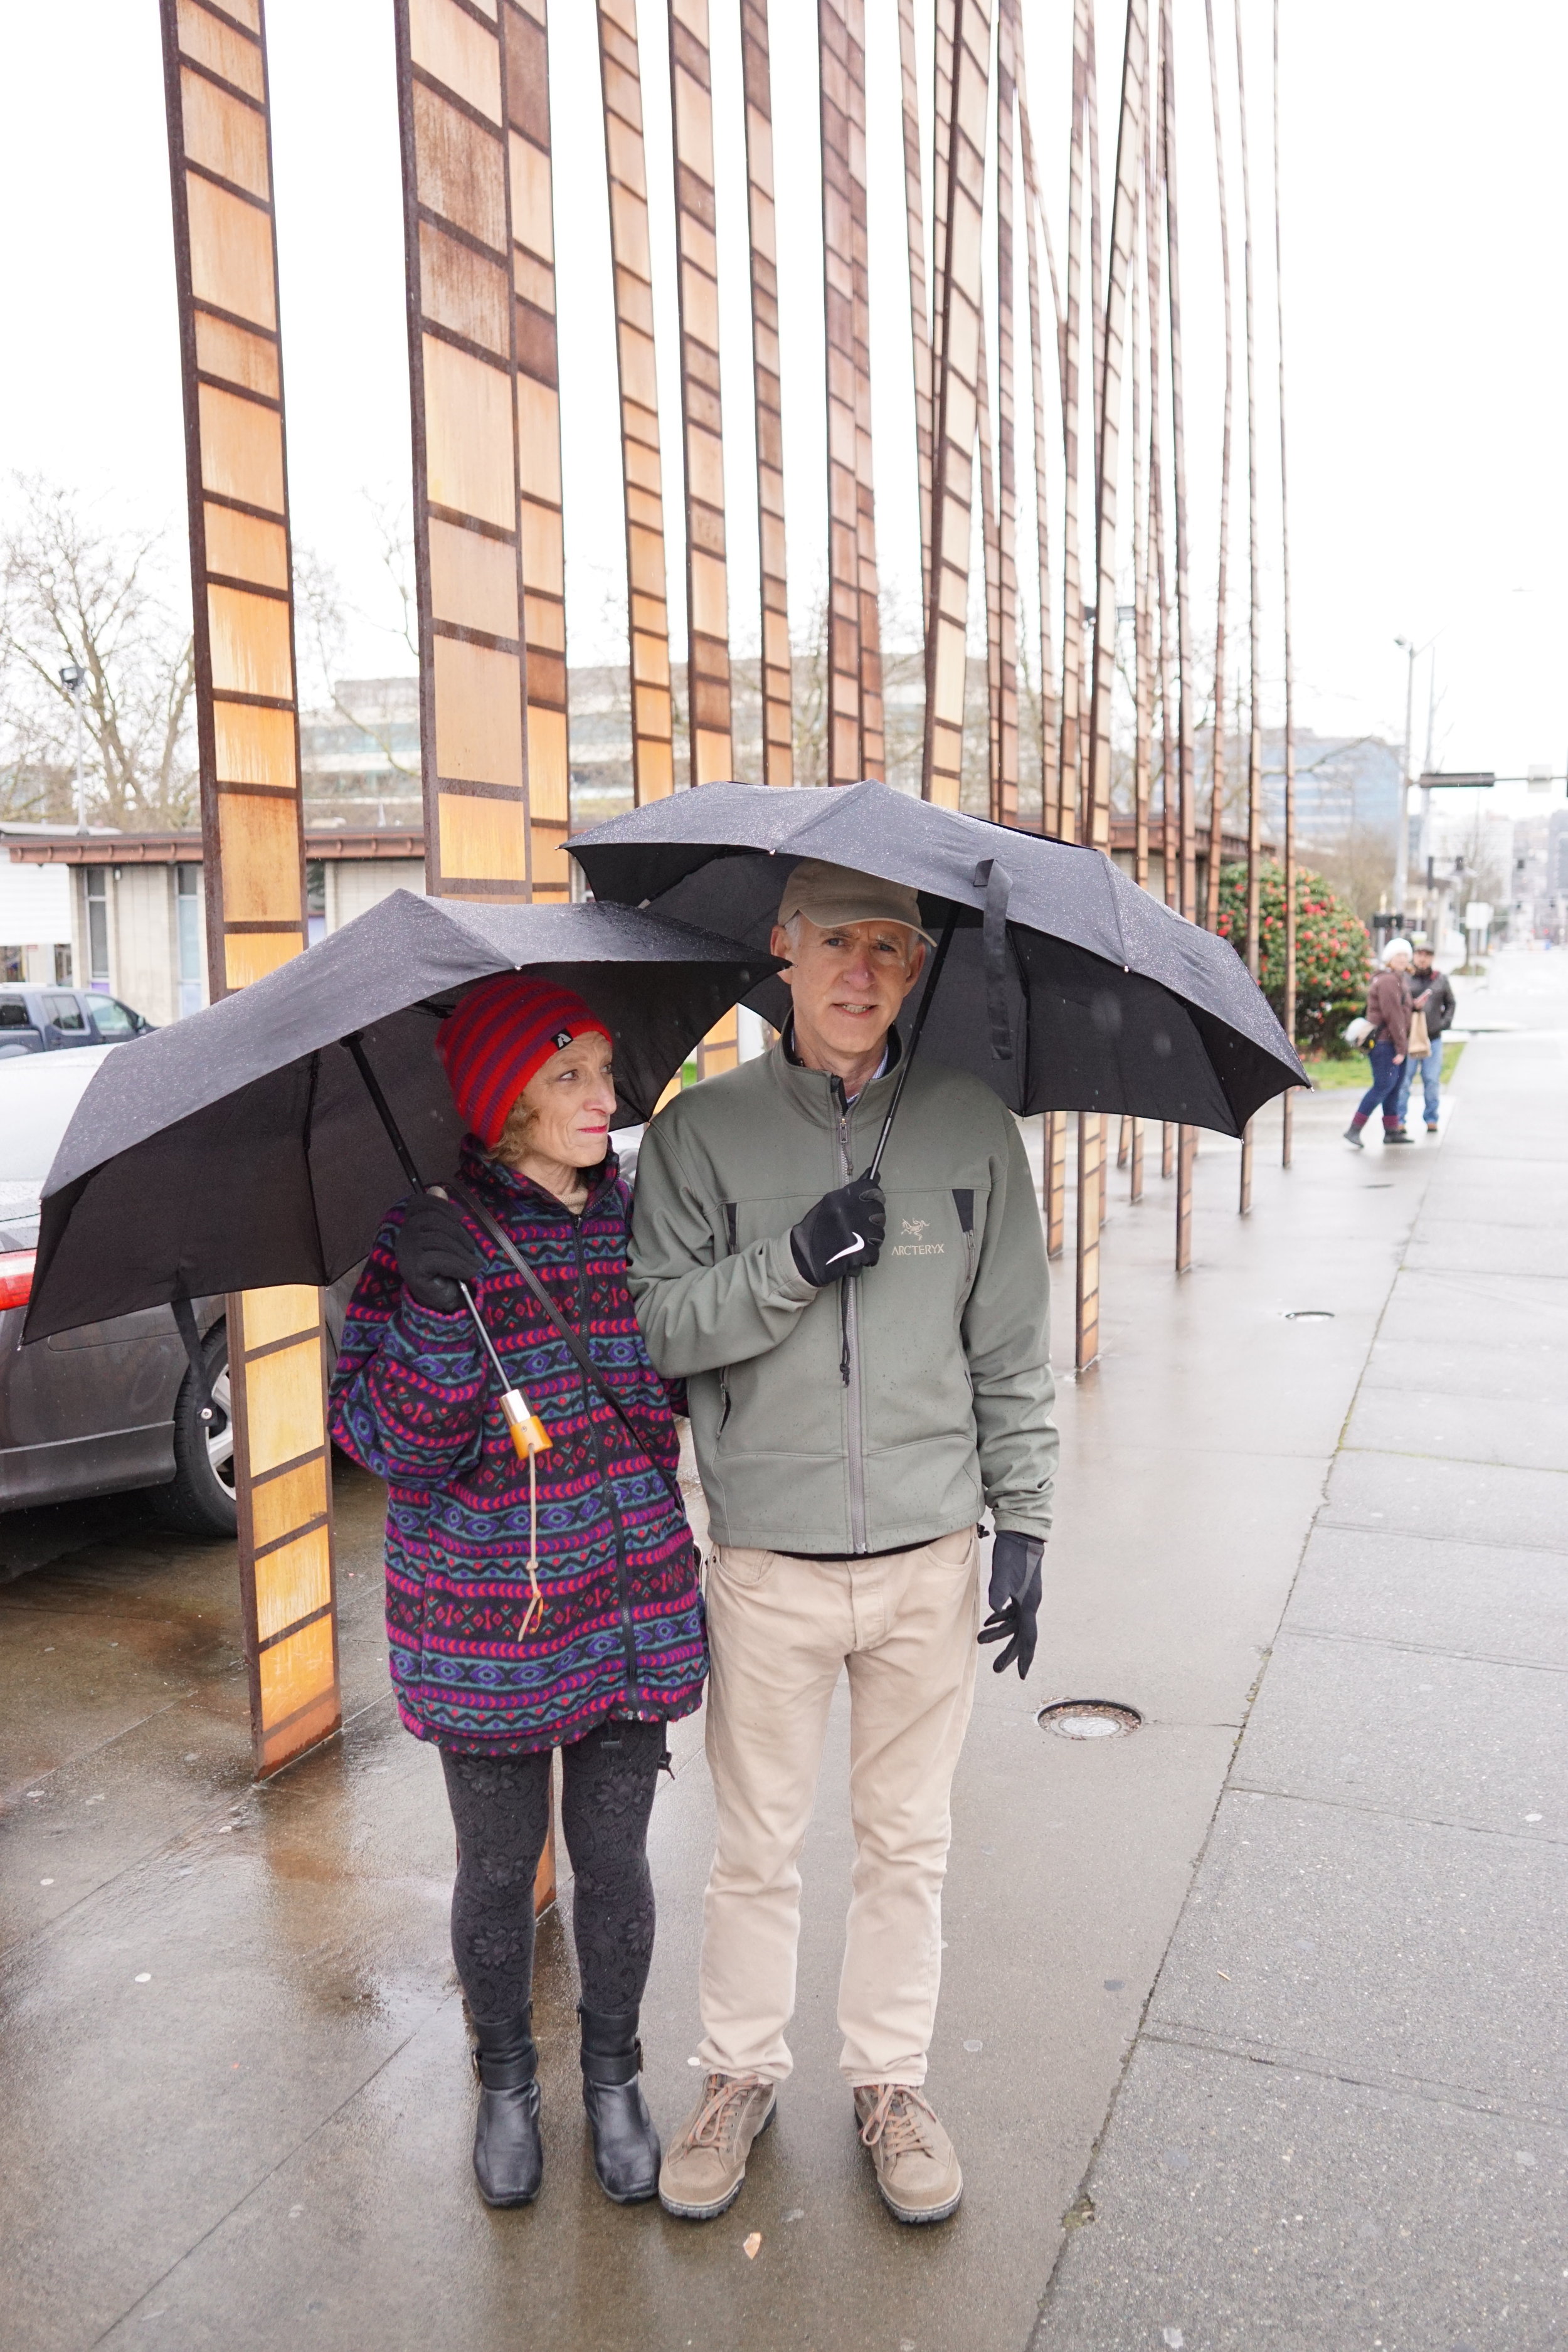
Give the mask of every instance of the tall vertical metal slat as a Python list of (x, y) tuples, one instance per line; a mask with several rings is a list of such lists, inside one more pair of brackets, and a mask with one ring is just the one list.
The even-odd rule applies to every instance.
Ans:
[(749, 236), (759, 538), (763, 782), (788, 786), (793, 781), (792, 666), (788, 619), (773, 122), (767, 0), (742, 0), (741, 22), (749, 201)]
[(1248, 470), (1249, 649), (1249, 726), (1247, 753), (1247, 956), (1248, 970), (1256, 980), (1259, 973), (1259, 881), (1261, 815), (1261, 594), (1258, 537), (1258, 402), (1255, 361), (1254, 258), (1244, 39), (1240, 0), (1236, 0), (1235, 22), (1243, 201), (1244, 286)]
[[(1218, 929), (1226, 771), (1226, 670), (1234, 373), (1231, 258), (1225, 162), (1225, 145), (1213, 0), (1205, 0), (1215, 144), (1225, 344), (1225, 366), (1215, 616), (1214, 719), (1212, 735), (1210, 823), (1204, 919), (1207, 929)], [(1249, 1198), (1243, 1197), (1242, 1211), (1249, 1207)]]
[(962, 777), (969, 562), (982, 331), (982, 239), (989, 88), (990, 0), (957, 0), (952, 56), (952, 100), (946, 186), (942, 329), (938, 342), (933, 496), (932, 602), (928, 640), (923, 790), (925, 797), (943, 806), (958, 807)]
[[(1161, 412), (1161, 351), (1163, 324), (1162, 241), (1163, 235), (1163, 142), (1159, 128), (1162, 108), (1164, 11), (1156, 11), (1157, 58), (1151, 79), (1152, 96), (1145, 150), (1145, 177), (1148, 198), (1145, 248), (1149, 303), (1150, 464), (1149, 502), (1150, 552), (1155, 584), (1154, 603), (1158, 622), (1158, 658), (1155, 674), (1159, 693), (1161, 751), (1161, 828), (1163, 893), (1166, 905), (1174, 905), (1178, 889), (1174, 801), (1171, 786), (1175, 766), (1172, 718), (1171, 622), (1164, 513), (1164, 462)], [(1167, 1120), (1161, 1129), (1161, 1179), (1172, 1177), (1175, 1156), (1175, 1129)]]
[(1014, 310), (1015, 114), (1016, 100), (1016, 0), (999, 0), (996, 82), (996, 158), (997, 373), (996, 502), (998, 635), (997, 667), (996, 754), (993, 785), (993, 816), (1005, 824), (1016, 825), (1018, 816), (1019, 758), (1018, 743), (1016, 412), (1016, 369)]
[(859, 779), (862, 741), (859, 562), (859, 488), (855, 279), (855, 193), (851, 162), (850, 35), (846, 0), (818, 0), (818, 24), (827, 437), (828, 552), (826, 782), (844, 784)]
[(986, 735), (986, 813), (994, 819), (997, 806), (1000, 751), (1001, 674), (1000, 554), (987, 339), (983, 325), (978, 355), (977, 394), (977, 477), (980, 493), (983, 604), (985, 616)]
[[(1142, 364), (1145, 321), (1140, 311), (1146, 279), (1135, 265), (1142, 257), (1135, 252), (1130, 298), (1131, 318), (1130, 336), (1131, 419), (1132, 446), (1134, 631), (1133, 877), (1139, 888), (1148, 888), (1152, 694), (1148, 524), (1142, 406)], [(1140, 1202), (1144, 1190), (1144, 1122), (1136, 1116), (1129, 1122), (1129, 1203)], [(1140, 159), (1138, 221), (1140, 236), (1148, 236), (1148, 147), (1152, 108), (1146, 85), (1142, 153)]]
[(1195, 682), (1191, 616), (1191, 561), (1186, 495), (1178, 220), (1177, 133), (1173, 46), (1170, 0), (1161, 0), (1164, 26), (1163, 49), (1161, 123), (1165, 199), (1171, 382), (1172, 455), (1178, 680), (1177, 733), (1179, 858), (1178, 910), (1191, 920), (1195, 917), (1195, 863), (1194, 719)]
[(1147, 0), (1128, 0), (1117, 164), (1110, 224), (1110, 274), (1106, 296), (1100, 392), (1100, 412), (1096, 437), (1098, 462), (1096, 514), (1097, 611), (1110, 625), (1096, 626), (1091, 707), (1087, 840), (1108, 855), (1110, 846), (1111, 715), (1115, 672), (1118, 520), (1123, 357), (1142, 149), (1147, 73)]
[(915, 401), (917, 460), (922, 576), (921, 621), (930, 609), (933, 425), (931, 332), (928, 302), (914, 0), (899, 0), (899, 19), (908, 259)]
[(546, 0), (500, 0), (497, 21), (502, 42), (509, 177), (524, 656), (525, 718), (532, 895), (536, 900), (564, 900), (571, 893), (564, 842), (571, 824), (563, 494)]
[(712, 110), (707, 0), (668, 0), (686, 509), (690, 781), (694, 784), (729, 778), (733, 772), (720, 357)]
[[(1273, 19), (1273, 173), (1280, 474), (1280, 529), (1284, 688), (1284, 761), (1283, 859), (1285, 906), (1285, 962), (1282, 1021), (1288, 1036), (1294, 1042), (1297, 999), (1297, 901), (1293, 683), (1285, 390), (1284, 316), (1282, 288), (1282, 211), (1280, 194), (1280, 16), (1279, 0), (1275, 0)], [(1293, 1090), (1288, 1089), (1282, 1098), (1282, 1165), (1289, 1167), (1292, 1154)]]
[(522, 556), (517, 455), (513, 248), (502, 31), (497, 16), (460, 0), (395, 0), (395, 16), (403, 166), (414, 454), (414, 530), (420, 644), (422, 758), (426, 827), (426, 887), (434, 894), (526, 901), (533, 887), (528, 785)]
[(614, 278), (626, 553), (634, 794), (637, 805), (668, 795), (675, 786), (666, 550), (646, 162), (636, 0), (598, 0), (597, 19)]
[[(1236, 0), (1235, 23), (1243, 202), (1244, 301), (1246, 356), (1248, 481), (1249, 639), (1247, 846), (1247, 963), (1255, 981), (1260, 976), (1261, 753), (1261, 590), (1258, 534), (1258, 404), (1256, 383), (1254, 255), (1244, 47), (1240, 0)], [(1243, 1131), (1239, 1176), (1239, 1204), (1244, 1213), (1250, 1206), (1255, 1142), (1251, 1120)]]
[(1085, 149), (1087, 125), (1089, 27), (1088, 0), (1075, 0), (1067, 243), (1062, 341), (1062, 394), (1064, 453), (1062, 658), (1060, 751), (1055, 830), (1064, 840), (1078, 840), (1082, 753), (1080, 745), (1084, 620), (1079, 540), (1082, 268)]
[(1018, 71), (1019, 122), (1026, 191), (1025, 205), (1029, 317), (1033, 446), (1036, 495), (1036, 548), (1039, 604), (1039, 670), (1041, 702), (1041, 831), (1049, 833), (1052, 796), (1059, 772), (1059, 702), (1057, 691), (1055, 635), (1053, 627), (1043, 320), (1038, 247), (1045, 241), (1052, 282), (1054, 340), (1059, 385), (1060, 338), (1059, 299), (1035, 163), (1025, 73), (1025, 47), (1020, 39), (1015, 51)]
[[(276, 968), (305, 947), (306, 929), (289, 531), (265, 24), (260, 0), (161, 0), (184, 411), (209, 983), (215, 1000)], [(267, 1776), (332, 1732), (341, 1720), (330, 1455), (326, 1433), (326, 1353), (321, 1293), (306, 1286), (234, 1294), (226, 1307), (243, 1626), (256, 1771)]]
[[(1161, 0), (1163, 28), (1161, 83), (1161, 139), (1164, 184), (1171, 377), (1173, 499), (1175, 528), (1175, 571), (1178, 681), (1177, 753), (1178, 909), (1191, 920), (1195, 913), (1195, 846), (1193, 720), (1194, 677), (1190, 608), (1190, 549), (1186, 501), (1184, 388), (1182, 362), (1174, 59), (1170, 0)], [(1197, 1145), (1196, 1128), (1183, 1122), (1175, 1138), (1177, 1193), (1174, 1261), (1176, 1272), (1188, 1271), (1192, 1261), (1193, 1172)]]
[[(1057, 380), (1065, 412), (1065, 326), (1061, 298), (1035, 157), (1027, 98), (1025, 43), (1021, 37), (1016, 44), (1020, 130), (1026, 184), (1026, 217), (1028, 257), (1037, 542), (1040, 607), (1041, 775), (1041, 832), (1048, 835), (1059, 831), (1062, 703), (1058, 685), (1051, 619), (1051, 578), (1043, 330), (1038, 247), (1043, 244), (1050, 277)], [(1059, 1258), (1065, 1245), (1067, 1112), (1053, 1109), (1045, 1115), (1043, 1139), (1043, 1212), (1048, 1258)]]
[(871, 388), (868, 222), (866, 173), (867, 128), (864, 0), (843, 0), (847, 26), (850, 136), (848, 162), (852, 201), (858, 624), (861, 740), (859, 775), (879, 780), (885, 778), (885, 721), (880, 638), (879, 586), (876, 541)]
[[(1126, 20), (1116, 175), (1110, 227), (1110, 276), (1106, 289), (1099, 390), (1096, 509), (1097, 617), (1090, 721), (1087, 836), (1090, 845), (1110, 855), (1111, 720), (1116, 629), (1118, 489), (1122, 398), (1122, 359), (1142, 140), (1147, 70), (1147, 0), (1129, 0)], [(1075, 1362), (1081, 1372), (1098, 1357), (1100, 1288), (1100, 1231), (1104, 1213), (1105, 1124), (1101, 1112), (1083, 1108), (1079, 1114)]]

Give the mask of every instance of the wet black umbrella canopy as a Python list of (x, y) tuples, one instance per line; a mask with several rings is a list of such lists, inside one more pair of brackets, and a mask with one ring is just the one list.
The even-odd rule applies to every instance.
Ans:
[[(719, 782), (676, 794), (576, 836), (568, 845), (597, 897), (698, 924), (765, 951), (788, 871), (801, 858), (823, 859), (913, 887), (933, 932), (956, 919), (949, 953), (925, 1023), (921, 1051), (982, 1076), (1016, 1113), (1074, 1108), (1199, 1125), (1234, 1137), (1271, 1097), (1309, 1081), (1268, 1003), (1228, 942), (1184, 920), (1135, 885), (1100, 851), (1043, 838), (933, 806), (877, 782), (847, 786), (780, 788)], [(745, 1000), (776, 1024), (787, 1012), (788, 991), (771, 979)], [(920, 1010), (923, 989), (913, 992), (900, 1024), (907, 1030)]]
[(617, 907), (508, 906), (426, 898), (401, 890), (270, 975), (186, 1020), (115, 1050), (90, 1082), (66, 1132), (44, 1190), (37, 1261), (26, 1330), (27, 1339), (174, 1300), (282, 1284), (330, 1284), (364, 1256), (386, 1212), (410, 1187), (345, 1040), (357, 1035), (424, 1181), (435, 1184), (454, 1173), (462, 1130), (433, 1044), (438, 1020), (472, 982), (515, 968), (574, 989), (605, 1021), (614, 1038), (619, 1123), (642, 1121), (699, 1039), (775, 961), (682, 924)]

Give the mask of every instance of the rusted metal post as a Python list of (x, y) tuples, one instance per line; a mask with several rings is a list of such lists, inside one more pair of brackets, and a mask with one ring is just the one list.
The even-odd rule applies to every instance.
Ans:
[(760, 578), (763, 782), (788, 786), (793, 781), (792, 666), (788, 623), (773, 121), (767, 0), (742, 0), (742, 46), (749, 201), (749, 232)]
[(662, 468), (659, 437), (648, 205), (636, 0), (598, 0), (597, 17), (616, 316), (627, 578), (633, 786), (637, 805), (668, 795), (674, 790), (673, 724)]
[[(1292, 646), (1288, 506), (1280, 167), (1279, 94), (1280, 83), (1280, 16), (1279, 0), (1275, 0), (1273, 14), (1273, 170), (1280, 456), (1280, 516), (1284, 685), (1284, 817), (1285, 965), (1282, 1017), (1287, 1034), (1294, 1045), (1297, 1002), (1297, 896)], [(1288, 1088), (1282, 1097), (1282, 1164), (1289, 1169), (1292, 1154), (1293, 1090)]]
[(985, 102), (989, 86), (990, 0), (956, 0), (941, 286), (942, 322), (936, 358), (931, 607), (927, 637), (927, 688), (923, 769), (923, 795), (943, 806), (958, 807), (962, 778), (969, 562), (980, 340), (983, 331), (981, 257), (984, 213)]
[[(262, 0), (209, 9), (202, 0), (161, 0), (185, 432), (209, 986), (215, 1001), (278, 967), (306, 946), (301, 802), (268, 71)], [(320, 1291), (285, 1286), (229, 1297), (224, 1333), (234, 1444), (242, 1622), (256, 1772), (265, 1778), (333, 1732), (341, 1717), (330, 1448), (326, 1430), (326, 1343)], [(212, 1362), (221, 1397), (223, 1364)]]
[(1231, 268), (1223, 130), (1213, 0), (1205, 0), (1215, 162), (1225, 341), (1225, 366), (1215, 620), (1214, 717), (1212, 733), (1210, 824), (1204, 917), (1207, 929), (1218, 929), (1226, 767), (1226, 672), (1234, 370)]

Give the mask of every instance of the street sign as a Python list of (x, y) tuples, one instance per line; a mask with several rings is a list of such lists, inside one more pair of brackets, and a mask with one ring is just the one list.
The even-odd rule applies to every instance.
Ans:
[(1491, 903), (1479, 900), (1468, 901), (1465, 909), (1465, 927), (1468, 932), (1479, 932), (1487, 930), (1491, 923), (1494, 910)]
[(1421, 774), (1417, 780), (1420, 789), (1426, 791), (1436, 789), (1491, 789), (1497, 782), (1495, 772), (1431, 772)]

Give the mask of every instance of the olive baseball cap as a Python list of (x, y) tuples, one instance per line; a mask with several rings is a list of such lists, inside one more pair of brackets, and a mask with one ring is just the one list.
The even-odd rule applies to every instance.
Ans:
[(864, 922), (893, 922), (906, 927), (929, 944), (934, 944), (931, 933), (922, 927), (918, 896), (911, 887), (824, 861), (805, 858), (795, 866), (786, 884), (779, 907), (777, 921), (784, 926), (797, 913), (825, 930)]

